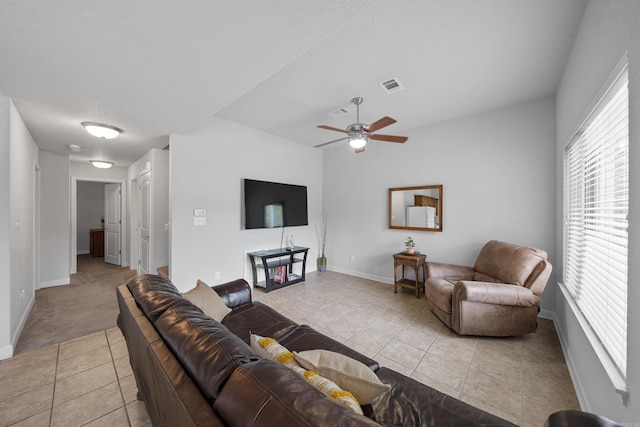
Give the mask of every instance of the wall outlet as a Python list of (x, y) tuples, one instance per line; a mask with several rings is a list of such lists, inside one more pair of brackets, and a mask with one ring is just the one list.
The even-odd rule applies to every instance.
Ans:
[(193, 219), (194, 225), (198, 226), (201, 225), (206, 225), (206, 217), (194, 217)]
[(221, 279), (221, 273), (218, 271), (216, 271), (214, 276), (215, 278), (215, 280), (217, 280)]

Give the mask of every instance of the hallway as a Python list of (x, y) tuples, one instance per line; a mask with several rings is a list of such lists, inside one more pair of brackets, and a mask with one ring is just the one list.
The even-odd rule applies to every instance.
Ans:
[(118, 285), (126, 282), (137, 274), (135, 270), (105, 263), (103, 257), (93, 258), (89, 255), (78, 255), (77, 260), (77, 273), (72, 275), (70, 284), (36, 290), (35, 301), (17, 344), (14, 353), (16, 355), (52, 344), (61, 342), (115, 327), (118, 310), (115, 290)]

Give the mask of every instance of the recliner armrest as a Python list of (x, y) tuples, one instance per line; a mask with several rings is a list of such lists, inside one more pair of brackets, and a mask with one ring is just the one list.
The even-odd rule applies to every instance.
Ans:
[(470, 301), (491, 304), (530, 307), (538, 303), (540, 299), (529, 289), (522, 286), (499, 283), (468, 281), (460, 281), (455, 284), (453, 294), (453, 301)]
[(453, 281), (460, 280), (472, 280), (475, 270), (471, 267), (451, 264), (432, 262), (427, 262), (425, 265), (427, 278), (441, 278)]
[(252, 302), (251, 286), (243, 279), (236, 279), (236, 280), (211, 287), (213, 290), (217, 292), (222, 299), (226, 306), (232, 309)]

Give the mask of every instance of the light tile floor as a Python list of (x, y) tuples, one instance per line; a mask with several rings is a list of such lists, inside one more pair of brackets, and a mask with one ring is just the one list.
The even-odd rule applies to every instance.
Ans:
[[(525, 427), (541, 427), (549, 414), (562, 409), (580, 409), (553, 323), (541, 318), (537, 332), (523, 337), (497, 338), (461, 337), (450, 331), (427, 309), (424, 296), (418, 299), (409, 290), (394, 294), (390, 285), (333, 272), (309, 273), (305, 282), (266, 294), (261, 290), (254, 291), (254, 299), (266, 303), (298, 323), (307, 324), (389, 367), (452, 396)], [(136, 400), (137, 390), (128, 359), (126, 345), (119, 330), (115, 328), (29, 352), (0, 362), (0, 426), (138, 426), (151, 425), (143, 402)]]
[(107, 330), (28, 352), (0, 362), (0, 426), (26, 426), (30, 427), (49, 426), (151, 426), (144, 404), (136, 399), (137, 387), (130, 365), (125, 340), (117, 327)]
[(549, 414), (559, 410), (580, 408), (553, 322), (540, 318), (537, 333), (520, 337), (502, 338), (468, 337), (459, 336), (443, 325), (437, 317), (427, 309), (423, 293), (417, 300), (414, 292), (407, 290), (394, 294), (391, 285), (332, 272), (308, 274), (306, 282), (268, 293), (258, 290), (254, 291), (254, 299), (271, 306), (298, 323), (306, 324), (378, 361), (381, 365), (393, 369), (452, 396), (524, 427), (541, 427)]

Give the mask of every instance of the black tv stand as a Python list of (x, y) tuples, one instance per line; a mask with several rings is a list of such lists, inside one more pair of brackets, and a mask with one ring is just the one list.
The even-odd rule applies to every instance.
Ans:
[[(248, 253), (251, 262), (254, 286), (260, 286), (258, 280), (257, 269), (261, 267), (264, 271), (265, 277), (264, 287), (267, 292), (301, 282), (305, 280), (306, 262), (309, 248), (296, 246), (292, 248), (281, 248), (258, 251)], [(274, 267), (280, 266), (286, 266), (287, 272), (287, 279), (281, 283), (275, 283), (271, 273)], [(292, 276), (293, 272), (293, 265), (297, 263), (302, 263), (302, 270), (300, 275)], [(256, 258), (261, 258), (261, 264), (256, 265)], [(302, 254), (302, 257), (296, 257), (295, 254)]]

